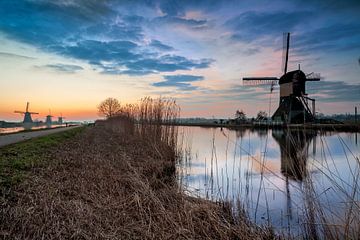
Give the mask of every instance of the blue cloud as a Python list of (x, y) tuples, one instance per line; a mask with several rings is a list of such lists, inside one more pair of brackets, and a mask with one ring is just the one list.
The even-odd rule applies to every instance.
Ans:
[(209, 59), (192, 60), (180, 56), (174, 55), (163, 55), (158, 57), (150, 58), (142, 58), (142, 55), (137, 55), (131, 60), (122, 61), (120, 58), (119, 62), (115, 62), (109, 64), (98, 62), (93, 61), (92, 64), (97, 66), (102, 69), (102, 73), (109, 74), (116, 74), (139, 75), (144, 75), (152, 73), (173, 72), (179, 70), (187, 70), (205, 68), (209, 67), (213, 60)]
[(115, 24), (107, 23), (101, 23), (93, 25), (90, 26), (85, 29), (84, 35), (89, 37), (93, 36), (97, 36), (99, 38), (109, 39), (114, 40), (119, 39), (133, 41), (141, 41), (144, 37), (144, 35), (141, 27), (130, 22), (128, 23), (119, 23)]
[(136, 49), (138, 45), (132, 42), (128, 41), (113, 41), (105, 42), (94, 40), (83, 40), (78, 42), (73, 45), (53, 45), (47, 48), (51, 51), (57, 53), (61, 55), (69, 56), (78, 59), (87, 60), (91, 63), (95, 61), (114, 61), (118, 63), (122, 63), (128, 60), (133, 60), (139, 58), (139, 55), (133, 53), (132, 50)]
[(296, 36), (292, 44), (295, 50), (301, 53), (310, 53), (316, 51), (341, 51), (352, 50), (360, 47), (360, 23), (351, 23), (347, 24), (340, 23), (318, 28), (314, 30), (305, 32)]
[(167, 76), (163, 76), (166, 81), (169, 82), (175, 83), (184, 82), (191, 82), (203, 80), (204, 78), (203, 76), (189, 75), (165, 75)]
[(41, 66), (38, 67), (43, 67), (54, 70), (59, 72), (68, 73), (74, 73), (78, 71), (83, 70), (83, 68), (81, 66), (68, 64), (63, 64), (57, 63), (59, 64), (49, 64)]
[(300, 5), (305, 6), (309, 5), (310, 6), (315, 6), (315, 7), (324, 11), (328, 10), (338, 12), (342, 10), (352, 10), (356, 12), (360, 11), (360, 2), (357, 0), (348, 0), (344, 1), (338, 0), (329, 0), (325, 1), (321, 0), (296, 0)]
[(185, 13), (184, 4), (185, 6), (184, 2), (176, 1), (162, 1), (164, 2), (160, 2), (159, 6), (162, 12), (167, 15), (174, 16), (183, 16)]
[(189, 75), (166, 75), (162, 77), (166, 80), (164, 81), (153, 83), (153, 86), (162, 87), (175, 87), (181, 90), (196, 90), (197, 88), (196, 86), (192, 86), (191, 83), (192, 82), (200, 81), (204, 79), (204, 77), (203, 76)]
[[(84, 1), (80, 0), (76, 1), (56, 2), (44, 0), (42, 1), (1, 1), (0, 6), (0, 32), (5, 33), (7, 37), (32, 45), (42, 50), (64, 56), (85, 61), (104, 74), (116, 74), (143, 75), (151, 73), (170, 72), (200, 68), (208, 68), (213, 61), (212, 59), (199, 59), (195, 60), (176, 55), (165, 54), (174, 48), (154, 39), (148, 44), (142, 27), (151, 21), (137, 15), (122, 14), (113, 10), (115, 2), (107, 1)], [(205, 21), (190, 20), (169, 16), (162, 18), (178, 24), (185, 24), (196, 27), (205, 23)], [(138, 4), (128, 2), (123, 4)]]
[(341, 81), (321, 81), (317, 82), (307, 82), (307, 92), (310, 94), (321, 94), (326, 96), (320, 96), (316, 98), (321, 102), (356, 102), (360, 101), (360, 84), (348, 83)]
[(171, 24), (184, 26), (195, 29), (206, 28), (207, 26), (207, 20), (206, 20), (186, 19), (181, 17), (173, 16), (169, 16), (168, 15), (164, 16), (155, 18), (152, 20), (152, 24), (155, 26), (161, 24)]
[(165, 44), (164, 44), (161, 42), (157, 40), (152, 40), (150, 44), (148, 44), (152, 47), (156, 48), (160, 50), (166, 51), (170, 51), (174, 50), (174, 48)]
[(225, 26), (233, 30), (232, 39), (245, 42), (251, 42), (260, 39), (264, 37), (275, 36), (279, 36), (284, 32), (288, 32), (293, 30), (300, 23), (302, 23), (311, 17), (313, 13), (304, 11), (294, 12), (262, 12), (248, 11), (241, 14), (226, 21)]

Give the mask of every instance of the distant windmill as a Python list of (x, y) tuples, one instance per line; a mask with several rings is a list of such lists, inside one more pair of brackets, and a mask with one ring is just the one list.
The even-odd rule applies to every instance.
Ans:
[(62, 116), (62, 113), (60, 113), (60, 116), (58, 118), (58, 124), (62, 125), (63, 123), (63, 119), (64, 119), (66, 118)]
[[(303, 71), (300, 70), (300, 64), (298, 70), (287, 72), (288, 59), (289, 53), (290, 33), (287, 33), (284, 37), (284, 49), (285, 53), (284, 55), (285, 59), (283, 60), (284, 64), (284, 75), (279, 78), (277, 77), (244, 77), (243, 80), (245, 84), (252, 85), (264, 84), (271, 83), (271, 92), (274, 85), (278, 82), (280, 86), (280, 93), (279, 106), (271, 118), (276, 121), (281, 121), (287, 123), (298, 123), (313, 122), (315, 119), (315, 99), (308, 98), (305, 89), (305, 83), (308, 81), (320, 81), (320, 74), (311, 73), (306, 75)], [(308, 100), (312, 101), (312, 111), (309, 109)]]
[(16, 113), (24, 114), (23, 124), (24, 123), (33, 123), (33, 121), (31, 115), (34, 114), (38, 114), (40, 113), (33, 112), (29, 112), (29, 102), (27, 102), (26, 108), (25, 112), (21, 111), (13, 111)]
[(51, 112), (49, 108), (49, 115), (46, 116), (46, 123), (47, 125), (51, 125), (52, 123), (52, 119), (53, 115), (52, 117)]

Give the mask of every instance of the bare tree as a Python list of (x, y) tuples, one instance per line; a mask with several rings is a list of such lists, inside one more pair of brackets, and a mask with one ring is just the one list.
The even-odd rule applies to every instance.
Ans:
[(117, 99), (113, 98), (107, 98), (98, 105), (98, 113), (100, 116), (104, 116), (108, 118), (114, 116), (120, 112), (121, 108), (120, 102)]
[(244, 111), (242, 110), (239, 111), (238, 109), (235, 114), (235, 118), (239, 120), (245, 120), (246, 119), (246, 115)]

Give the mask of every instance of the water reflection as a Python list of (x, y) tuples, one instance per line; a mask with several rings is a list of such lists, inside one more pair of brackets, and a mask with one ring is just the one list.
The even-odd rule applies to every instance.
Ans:
[[(318, 230), (315, 223), (329, 218), (334, 226), (343, 220), (346, 215), (347, 204), (354, 200), (359, 202), (360, 192), (353, 190), (359, 180), (356, 176), (359, 172), (359, 149), (356, 143), (356, 133), (321, 133), (313, 131), (265, 130), (258, 131), (246, 129), (235, 130), (193, 127), (184, 127), (186, 147), (188, 147), (187, 158), (179, 164), (178, 175), (182, 185), (190, 194), (216, 201), (226, 201), (241, 205), (253, 221), (259, 224), (271, 224), (277, 231), (304, 237), (304, 229), (308, 229), (307, 233), (316, 238)], [(314, 209), (319, 209), (320, 206), (324, 207), (320, 216)]]
[[(314, 131), (284, 130), (272, 130), (272, 136), (279, 145), (280, 149), (281, 157), (281, 172), (286, 178), (290, 178), (294, 180), (302, 181), (306, 174), (306, 163), (308, 156), (308, 151), (310, 142), (316, 137), (316, 132)], [(312, 148), (316, 151), (316, 147), (316, 146)], [(313, 141), (315, 145), (316, 145), (316, 141)], [(313, 153), (316, 154), (316, 152)]]
[(14, 133), (26, 130), (33, 130), (44, 129), (55, 128), (65, 126), (65, 125), (54, 124), (52, 125), (39, 125), (32, 123), (28, 123), (26, 124), (22, 124), (22, 126), (15, 127), (1, 128), (0, 129), (0, 134), (3, 134)]

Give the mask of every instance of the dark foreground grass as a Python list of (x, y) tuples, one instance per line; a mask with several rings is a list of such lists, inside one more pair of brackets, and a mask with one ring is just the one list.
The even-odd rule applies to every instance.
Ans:
[(25, 179), (26, 175), (28, 175), (30, 170), (36, 168), (44, 166), (47, 164), (51, 164), (50, 152), (59, 145), (83, 131), (85, 127), (81, 127), (37, 138), (0, 148), (0, 195), (2, 199), (11, 193), (11, 189)]

